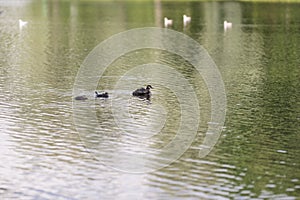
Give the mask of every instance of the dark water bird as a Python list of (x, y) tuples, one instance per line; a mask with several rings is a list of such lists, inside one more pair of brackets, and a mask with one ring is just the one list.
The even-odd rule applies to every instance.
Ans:
[(141, 99), (151, 101), (151, 94), (146, 94), (137, 96), (135, 96)]
[(95, 98), (108, 98), (109, 96), (107, 92), (99, 93), (96, 91), (95, 92)]
[(87, 100), (88, 98), (84, 95), (80, 96), (75, 97), (75, 100)]
[(149, 95), (150, 96), (151, 94), (150, 89), (154, 89), (153, 88), (151, 85), (147, 85), (146, 88), (142, 88), (135, 90), (132, 94), (133, 96), (137, 96), (142, 97), (140, 96), (145, 96)]

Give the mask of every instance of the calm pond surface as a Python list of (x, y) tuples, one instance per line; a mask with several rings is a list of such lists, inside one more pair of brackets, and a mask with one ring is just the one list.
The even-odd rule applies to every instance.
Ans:
[[(300, 17), (300, 4), (233, 2), (193, 2), (129, 1), (13, 1), (0, 1), (0, 137), (0, 199), (300, 199)], [(77, 74), (83, 61), (98, 44), (113, 35), (133, 28), (154, 27), (163, 27), (164, 16), (173, 19), (173, 25), (168, 28), (190, 36), (206, 49), (221, 73), (225, 87), (227, 100), (226, 120), (220, 138), (208, 156), (199, 158), (199, 149), (210, 122), (210, 96), (204, 80), (191, 64), (178, 56), (162, 50), (143, 49), (123, 55), (109, 66), (99, 81), (97, 90), (110, 92), (110, 99), (93, 99), (93, 89), (81, 92), (89, 98), (85, 101), (74, 101), (73, 89)], [(184, 94), (175, 95), (174, 91), (181, 91), (183, 83), (181, 79), (158, 68), (136, 68), (131, 68), (154, 62), (172, 68), (191, 84), (198, 100), (201, 113), (197, 135), (190, 146), (180, 157), (166, 167), (138, 174), (121, 170), (133, 161), (122, 156), (124, 152), (142, 155), (146, 164), (151, 159), (158, 163), (166, 159), (156, 152), (171, 141), (180, 125), (180, 107), (192, 108)], [(151, 102), (131, 97), (131, 91), (153, 81), (149, 74), (172, 85), (153, 84)], [(111, 105), (123, 106), (117, 102), (125, 102), (134, 121), (122, 121), (121, 126), (116, 120)], [(74, 120), (74, 105), (92, 108), (97, 119), (89, 123), (90, 118), (83, 113), (77, 112)], [(187, 26), (182, 26), (182, 14), (193, 18)], [(224, 31), (223, 24), (225, 20), (233, 23), (232, 27)], [(191, 117), (184, 125), (187, 131), (194, 121)], [(19, 27), (19, 19), (27, 21), (26, 25)], [(84, 127), (77, 126), (80, 121)], [(130, 130), (124, 133), (123, 129)]]

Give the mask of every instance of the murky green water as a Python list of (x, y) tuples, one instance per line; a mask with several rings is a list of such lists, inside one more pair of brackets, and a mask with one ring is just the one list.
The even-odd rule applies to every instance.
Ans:
[[(184, 2), (66, 1), (0, 1), (0, 120), (1, 134), (0, 173), (0, 199), (251, 199), (300, 199), (300, 194), (300, 89), (300, 4), (219, 2)], [(97, 127), (85, 126), (86, 134), (79, 133), (73, 118), (73, 88), (80, 65), (93, 48), (112, 35), (134, 28), (151, 27), (163, 27), (164, 16), (173, 19), (173, 25), (169, 28), (186, 34), (195, 40), (207, 50), (219, 69), (225, 85), (227, 100), (226, 123), (217, 144), (206, 158), (199, 158), (199, 149), (210, 122), (210, 97), (205, 82), (193, 66), (178, 56), (160, 50), (146, 49), (123, 55), (111, 65), (100, 80), (97, 89), (108, 91), (111, 97), (105, 100), (92, 98), (93, 91), (82, 91), (89, 99), (78, 103), (83, 106), (92, 105), (95, 112)], [(190, 106), (165, 85), (153, 85), (153, 94), (150, 102), (131, 97), (132, 90), (142, 86), (153, 80), (149, 74), (173, 84), (173, 90), (182, 89), (182, 81), (173, 79), (163, 71), (142, 71), (137, 77), (133, 67), (153, 62), (173, 68), (192, 84), (199, 103), (201, 119), (196, 137), (188, 150), (177, 160), (165, 168), (139, 174), (121, 172), (110, 167), (122, 168), (135, 160), (127, 160), (122, 157), (124, 152), (135, 153), (143, 156), (146, 166), (150, 159), (158, 163), (165, 160), (156, 152), (173, 139), (180, 124), (180, 106)], [(126, 100), (129, 113), (136, 121), (125, 121), (120, 127), (111, 108), (114, 104)], [(191, 23), (184, 27), (182, 21), (182, 14), (192, 16)], [(222, 23), (226, 20), (232, 22), (232, 27), (225, 30)], [(27, 25), (19, 27), (19, 19), (27, 21)], [(81, 118), (83, 122), (89, 118), (82, 114)], [(191, 121), (183, 125), (187, 128), (192, 125)], [(153, 135), (157, 130), (162, 130), (161, 134)], [(126, 133), (122, 132), (124, 127), (130, 131)]]

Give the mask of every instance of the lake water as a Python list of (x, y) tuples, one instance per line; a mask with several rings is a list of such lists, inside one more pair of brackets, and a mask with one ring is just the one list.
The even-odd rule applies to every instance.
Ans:
[[(211, 2), (181, 1), (177, 2), (165, 1), (17, 1), (0, 1), (0, 125), (1, 129), (0, 176), (0, 199), (300, 199), (300, 14), (300, 4), (294, 3)], [(130, 35), (118, 43), (102, 49), (107, 54), (92, 54), (94, 48), (113, 35), (136, 28), (154, 27), (163, 28), (163, 17), (172, 18), (173, 24), (159, 34), (152, 44), (151, 36), (137, 35), (151, 45), (165, 44), (166, 38), (162, 34), (176, 31), (192, 38), (208, 52), (207, 59), (215, 61), (209, 65), (203, 64), (206, 69), (218, 69), (220, 77), (215, 74), (211, 80), (221, 77), (221, 82), (208, 82), (205, 73), (200, 73), (195, 66), (186, 59), (164, 49), (142, 48), (122, 54), (118, 51), (131, 45)], [(222, 104), (226, 105), (226, 114), (220, 137), (216, 137), (208, 155), (201, 157), (199, 153), (211, 126), (216, 125), (215, 118), (222, 121)], [(132, 91), (148, 84), (153, 86), (151, 100), (132, 98)], [(187, 50), (193, 58), (198, 56), (196, 49), (186, 39), (179, 37), (173, 49)], [(100, 74), (102, 61), (115, 54), (119, 56)], [(94, 89), (109, 92), (109, 99), (93, 99)], [(191, 22), (184, 26), (182, 22), (183, 13), (192, 17)], [(88, 99), (84, 101), (73, 100), (76, 95), (85, 95)], [(232, 26), (224, 30), (224, 20), (231, 22)], [(223, 82), (226, 98), (217, 89), (222, 87)], [(79, 73), (87, 66), (82, 63), (95, 67)], [(18, 19), (29, 22), (20, 27)], [(170, 148), (167, 153), (161, 151), (169, 144)], [(214, 103), (215, 97), (224, 101), (216, 101), (217, 110)], [(143, 41), (136, 43), (142, 46)], [(211, 117), (216, 112), (216, 118)]]

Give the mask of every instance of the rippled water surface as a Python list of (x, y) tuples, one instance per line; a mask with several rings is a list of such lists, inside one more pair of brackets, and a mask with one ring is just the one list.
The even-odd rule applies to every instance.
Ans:
[[(219, 2), (109, 1), (14, 1), (0, 1), (0, 137), (0, 199), (300, 199), (300, 76), (300, 4)], [(212, 102), (205, 80), (192, 65), (180, 56), (159, 49), (140, 49), (121, 56), (110, 65), (96, 84), (97, 88), (82, 91), (81, 95), (89, 97), (84, 101), (75, 101), (73, 91), (80, 66), (91, 51), (101, 42), (113, 35), (132, 28), (153, 27), (163, 27), (164, 16), (173, 19), (173, 24), (169, 29), (184, 33), (192, 38), (206, 49), (217, 66), (223, 78), (227, 100), (226, 119), (221, 136), (208, 156), (200, 159), (199, 151), (210, 125), (215, 124), (210, 119)], [(151, 83), (153, 88), (150, 100), (131, 97), (132, 90)], [(161, 169), (161, 164), (170, 162), (169, 154), (160, 153), (169, 144), (180, 157)], [(94, 89), (110, 93), (109, 99), (93, 99)], [(183, 27), (182, 14), (191, 15), (192, 21)], [(176, 141), (176, 135), (181, 126), (184, 140)], [(222, 23), (226, 20), (233, 23), (232, 27), (225, 30)], [(189, 111), (188, 120), (181, 124), (184, 111)], [(195, 137), (190, 133), (196, 121), (198, 128)], [(196, 102), (188, 96), (189, 86), (191, 86)], [(19, 26), (19, 19), (29, 22), (24, 26)], [(163, 70), (167, 66), (174, 71)], [(182, 147), (190, 142), (188, 149)]]

